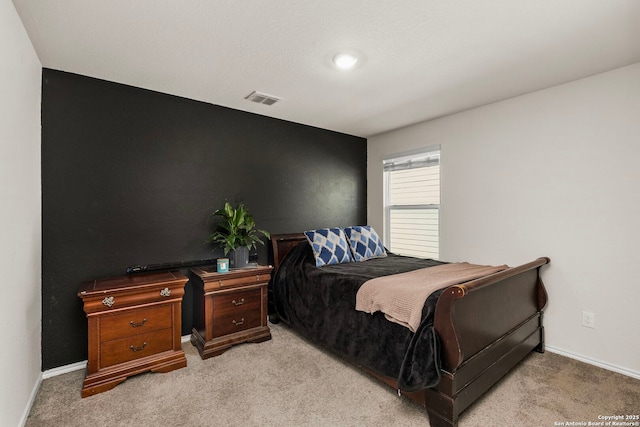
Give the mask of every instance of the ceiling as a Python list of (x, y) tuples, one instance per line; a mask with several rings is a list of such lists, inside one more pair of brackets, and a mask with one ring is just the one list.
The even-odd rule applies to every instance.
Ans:
[[(393, 129), (578, 79), (640, 61), (640, 0), (402, 0), (192, 0), (13, 0), (43, 67), (99, 78), (366, 138)], [(332, 65), (332, 56), (341, 51), (356, 53), (360, 59), (353, 70), (341, 71)], [(243, 98), (256, 89), (282, 99), (272, 106), (249, 102)]]

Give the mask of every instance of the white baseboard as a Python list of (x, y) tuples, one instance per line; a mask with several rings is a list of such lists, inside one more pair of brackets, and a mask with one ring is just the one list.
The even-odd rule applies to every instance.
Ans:
[(43, 378), (41, 373), (37, 379), (34, 385), (31, 393), (20, 420), (19, 426), (24, 427), (34, 402), (41, 383)]
[[(78, 370), (85, 369), (88, 361), (84, 361), (78, 362), (47, 370), (42, 373), (41, 379), (45, 379), (53, 377), (70, 372)], [(191, 335), (181, 336), (181, 343), (186, 343), (190, 341)]]
[(78, 362), (63, 366), (47, 370), (42, 373), (42, 379), (46, 379), (70, 372), (78, 370), (85, 369), (88, 361), (84, 361)]
[(553, 353), (557, 354), (573, 359), (608, 370), (628, 376), (636, 379), (640, 379), (640, 372), (621, 367), (607, 363), (602, 361), (589, 358), (579, 355), (572, 353), (568, 351), (551, 346), (545, 345), (545, 349)]

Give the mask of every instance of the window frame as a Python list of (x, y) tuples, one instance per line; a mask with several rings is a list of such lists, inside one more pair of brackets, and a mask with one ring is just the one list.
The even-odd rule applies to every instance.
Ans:
[[(440, 222), (441, 192), (441, 167), (438, 173), (438, 204), (401, 204), (393, 205), (389, 204), (391, 197), (390, 193), (391, 189), (390, 181), (393, 170), (399, 170), (434, 166), (436, 165), (441, 166), (440, 158), (441, 154), (441, 148), (439, 144), (399, 153), (391, 154), (383, 158), (383, 241), (386, 248), (393, 251), (390, 245), (391, 241), (391, 210), (398, 209), (407, 211), (413, 209), (433, 209), (437, 210), (438, 220), (437, 231), (438, 253), (435, 259), (439, 258), (440, 240)], [(426, 166), (412, 166), (411, 161), (417, 159), (426, 157)], [(394, 164), (390, 169), (389, 164)], [(398, 164), (398, 168), (393, 167)]]

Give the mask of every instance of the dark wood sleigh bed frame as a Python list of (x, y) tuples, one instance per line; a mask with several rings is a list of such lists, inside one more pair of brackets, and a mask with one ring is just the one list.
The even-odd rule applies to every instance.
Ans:
[[(434, 327), (440, 338), (442, 346), (441, 355), (442, 378), (435, 387), (414, 392), (401, 392), (427, 409), (431, 427), (454, 427), (458, 425), (459, 415), (480, 397), (532, 351), (544, 352), (543, 310), (547, 302), (547, 294), (540, 277), (540, 267), (550, 262), (550, 258), (542, 257), (531, 262), (479, 279), (448, 287), (438, 299), (435, 312)], [(272, 235), (271, 240), (276, 271), (285, 255), (298, 244), (306, 240), (303, 233)], [(393, 388), (398, 389), (396, 379), (384, 376), (365, 368), (364, 370)]]

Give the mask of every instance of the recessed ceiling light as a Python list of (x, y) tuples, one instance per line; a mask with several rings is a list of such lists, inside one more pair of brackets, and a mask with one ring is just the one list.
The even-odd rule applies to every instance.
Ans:
[(333, 61), (336, 66), (341, 69), (346, 70), (353, 68), (356, 64), (358, 60), (357, 56), (347, 53), (341, 53), (334, 56)]

